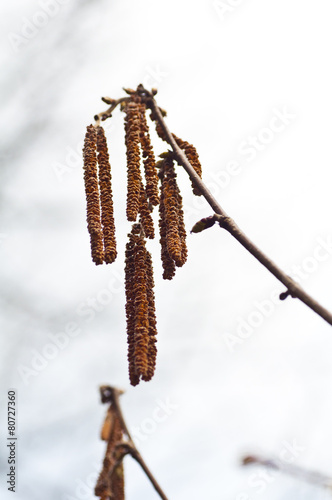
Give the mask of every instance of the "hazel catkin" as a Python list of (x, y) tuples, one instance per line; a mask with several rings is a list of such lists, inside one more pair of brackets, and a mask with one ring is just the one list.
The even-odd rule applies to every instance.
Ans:
[[(202, 178), (202, 169), (198, 154), (196, 148), (191, 144), (179, 138), (172, 132), (172, 135), (177, 144), (184, 152), (189, 162), (199, 177)], [(164, 131), (159, 122), (157, 120), (156, 125), (156, 131), (161, 139), (167, 142), (167, 139)], [(199, 189), (192, 180), (192, 190), (195, 195), (200, 196), (201, 194)]]
[(143, 102), (140, 106), (140, 138), (144, 168), (146, 184), (146, 193), (150, 203), (154, 206), (159, 204), (158, 175), (156, 167), (155, 158), (150, 138), (149, 132), (149, 128), (147, 122), (145, 113), (146, 107)]
[[(174, 134), (172, 134), (179, 147), (184, 150), (185, 154), (196, 173), (202, 179), (202, 169), (198, 154), (196, 148), (191, 144), (179, 138)], [(202, 194), (198, 187), (192, 182), (193, 193), (198, 196)]]
[(157, 350), (155, 346), (157, 330), (156, 325), (155, 309), (153, 288), (154, 284), (153, 276), (152, 261), (150, 254), (146, 251), (144, 238), (141, 233), (137, 234), (140, 224), (135, 224), (130, 234), (126, 249), (125, 274), (126, 307), (128, 347), (129, 377), (132, 385), (137, 385), (142, 377), (143, 380), (150, 380), (154, 373)]
[(146, 255), (146, 264), (147, 286), (148, 314), (149, 332), (148, 353), (148, 366), (147, 373), (141, 378), (145, 381), (149, 381), (153, 377), (155, 369), (157, 352), (156, 343), (157, 327), (156, 318), (154, 289), (153, 268), (151, 255), (147, 250)]
[(161, 257), (163, 269), (163, 279), (171, 280), (175, 274), (175, 264), (173, 260), (170, 256), (168, 252), (167, 245), (167, 225), (165, 216), (164, 195), (162, 190), (160, 199), (159, 212), (159, 227), (160, 237), (161, 253)]
[(84, 178), (87, 207), (87, 224), (90, 237), (91, 253), (93, 262), (97, 265), (103, 264), (104, 259), (104, 255), (102, 229), (100, 211), (99, 194), (97, 170), (97, 158), (96, 151), (97, 137), (96, 128), (92, 125), (88, 126), (84, 141), (83, 155), (84, 165)]
[(154, 226), (150, 208), (148, 202), (146, 192), (143, 184), (141, 182), (140, 194), (139, 205), (140, 221), (142, 225), (146, 237), (152, 239), (154, 238)]
[(147, 285), (146, 272), (146, 250), (144, 240), (140, 235), (136, 242), (134, 262), (135, 263), (134, 282), (135, 317), (134, 357), (136, 372), (141, 376), (146, 375), (148, 368), (148, 342), (149, 344), (148, 329), (149, 327), (148, 314)]
[(104, 243), (104, 259), (107, 264), (113, 263), (117, 256), (115, 234), (115, 228), (113, 210), (113, 202), (111, 180), (111, 170), (106, 139), (104, 130), (101, 126), (97, 126), (97, 146), (99, 173), (99, 184), (101, 208), (101, 218)]
[(166, 229), (166, 241), (168, 254), (175, 263), (176, 267), (181, 267), (185, 263), (187, 258), (186, 233), (183, 219), (182, 200), (176, 180), (176, 176), (173, 159), (167, 156), (164, 160), (164, 173), (162, 182), (162, 186), (164, 210), (164, 217)]
[(126, 211), (128, 220), (135, 222), (138, 214), (141, 179), (140, 168), (140, 151), (139, 147), (140, 141), (140, 114), (139, 103), (132, 100), (130, 100), (125, 107), (125, 138), (127, 161), (127, 207)]
[(139, 375), (136, 371), (134, 354), (135, 352), (135, 298), (134, 291), (135, 269), (135, 249), (137, 237), (133, 231), (128, 235), (129, 239), (126, 246), (125, 255), (125, 285), (126, 303), (125, 307), (126, 311), (127, 335), (128, 351), (129, 375), (130, 383), (134, 386), (139, 383)]

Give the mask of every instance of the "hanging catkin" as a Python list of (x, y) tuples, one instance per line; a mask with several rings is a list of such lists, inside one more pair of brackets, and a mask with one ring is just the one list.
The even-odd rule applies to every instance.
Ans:
[(141, 180), (140, 167), (140, 152), (139, 148), (140, 142), (140, 115), (139, 102), (135, 102), (134, 100), (130, 100), (125, 107), (125, 139), (127, 159), (127, 220), (135, 222), (137, 218), (139, 207), (139, 201)]
[[(179, 138), (172, 132), (172, 135), (178, 146), (184, 151), (187, 158), (193, 168), (198, 176), (202, 179), (202, 168), (200, 163), (198, 154), (196, 148), (191, 144)], [(161, 139), (167, 142), (165, 133), (161, 126), (159, 122), (156, 122), (156, 129), (157, 133)], [(200, 196), (201, 194), (200, 190), (195, 185), (192, 181), (192, 187), (194, 195)]]
[(87, 219), (88, 231), (90, 235), (91, 254), (93, 262), (97, 265), (102, 264), (104, 259), (103, 240), (101, 221), (97, 170), (97, 157), (96, 152), (97, 136), (96, 129), (93, 125), (87, 126), (87, 131), (85, 136), (83, 152), (84, 166), (84, 178), (87, 206)]
[(164, 211), (163, 217), (166, 228), (166, 242), (168, 254), (177, 267), (181, 267), (185, 263), (187, 258), (186, 235), (184, 223), (183, 219), (182, 200), (176, 180), (176, 176), (173, 159), (167, 156), (164, 160), (164, 173), (162, 181), (162, 187)]
[[(191, 165), (194, 169), (197, 175), (202, 179), (202, 169), (198, 154), (196, 148), (191, 144), (179, 138), (174, 134), (172, 134), (179, 147), (184, 150), (185, 154), (187, 157)], [(192, 187), (194, 195), (200, 196), (201, 194), (200, 190), (199, 190), (192, 181)]]
[(142, 377), (143, 380), (150, 380), (154, 372), (156, 356), (155, 338), (157, 333), (155, 312), (154, 295), (153, 291), (154, 283), (151, 257), (145, 247), (145, 242), (143, 236), (138, 233), (141, 225), (135, 224), (130, 234), (126, 249), (125, 274), (126, 306), (128, 349), (129, 373), (130, 381), (132, 385), (137, 385)]
[(135, 266), (134, 278), (135, 316), (134, 359), (136, 371), (140, 376), (144, 376), (147, 374), (148, 366), (148, 359), (149, 327), (148, 312), (147, 285), (146, 262), (146, 250), (144, 240), (140, 235), (136, 243), (134, 260)]
[(147, 122), (145, 113), (147, 108), (143, 102), (140, 106), (140, 140), (141, 144), (144, 168), (145, 173), (146, 187), (146, 193), (150, 203), (154, 206), (159, 205), (158, 175), (155, 162), (155, 158), (150, 138), (149, 132), (149, 128)]
[(97, 126), (97, 150), (98, 154), (99, 176), (100, 201), (101, 203), (101, 221), (103, 226), (104, 252), (104, 259), (107, 264), (113, 263), (117, 256), (115, 234), (115, 228), (113, 210), (113, 204), (111, 180), (111, 170), (106, 139), (104, 130), (101, 126)]
[(163, 279), (171, 280), (175, 274), (175, 264), (173, 260), (170, 256), (168, 252), (167, 245), (167, 226), (165, 216), (164, 195), (163, 190), (160, 197), (159, 216), (159, 227), (160, 237), (161, 253), (161, 257), (163, 269)]
[(157, 350), (156, 345), (156, 338), (157, 332), (156, 321), (154, 289), (153, 268), (151, 255), (147, 250), (146, 255), (146, 264), (147, 286), (148, 313), (149, 331), (148, 356), (148, 369), (146, 374), (142, 378), (143, 380), (148, 381), (153, 377), (155, 369), (156, 361)]
[(143, 227), (144, 231), (146, 237), (152, 239), (154, 238), (154, 226), (150, 208), (148, 202), (146, 192), (143, 184), (141, 182), (140, 194), (139, 205), (140, 221)]
[(134, 353), (135, 355), (135, 298), (134, 291), (135, 269), (135, 250), (137, 237), (132, 229), (132, 232), (128, 235), (129, 239), (126, 246), (125, 257), (125, 274), (126, 312), (127, 332), (128, 352), (129, 374), (130, 383), (134, 386), (139, 383), (139, 376), (136, 371)]

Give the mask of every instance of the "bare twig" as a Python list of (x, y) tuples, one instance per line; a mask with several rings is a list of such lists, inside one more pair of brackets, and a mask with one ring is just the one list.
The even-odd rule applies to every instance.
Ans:
[(114, 409), (116, 412), (122, 427), (124, 433), (127, 435), (128, 441), (127, 443), (120, 443), (121, 448), (123, 448), (124, 452), (120, 458), (119, 456), (120, 464), (125, 454), (130, 454), (139, 464), (149, 479), (151, 483), (159, 495), (161, 499), (168, 500), (165, 494), (140, 454), (134, 443), (125, 421), (120, 404), (119, 400), (119, 396), (124, 392), (112, 386), (101, 386), (100, 389), (101, 397), (103, 404), (108, 402), (112, 404)]
[(111, 105), (106, 111), (102, 112), (99, 113), (94, 116), (95, 122), (96, 120), (96, 125), (100, 125), (100, 121), (104, 121), (108, 118), (112, 116), (112, 113), (115, 108), (120, 104), (129, 100), (129, 98), (128, 97), (124, 97), (116, 100), (111, 98), (105, 97), (103, 97), (102, 99), (104, 103), (111, 104)]
[(260, 457), (250, 455), (243, 458), (242, 461), (242, 465), (261, 465), (271, 469), (277, 470), (283, 473), (306, 482), (325, 488), (332, 490), (332, 478), (323, 474), (319, 472), (308, 470), (298, 466), (279, 460), (275, 459), (271, 459)]
[(168, 143), (172, 148), (174, 156), (178, 164), (183, 166), (192, 181), (215, 212), (215, 216), (220, 226), (225, 229), (245, 248), (265, 267), (281, 282), (286, 286), (287, 291), (281, 294), (281, 300), (285, 299), (288, 295), (299, 299), (331, 325), (332, 325), (332, 314), (302, 289), (302, 287), (283, 271), (253, 243), (227, 214), (218, 203), (199, 176), (198, 176), (188, 160), (184, 152), (177, 144), (172, 134), (169, 130), (164, 120), (163, 115), (152, 94), (142, 86), (138, 86), (138, 91), (141, 96), (145, 100), (146, 104), (152, 111), (155, 120), (157, 120), (162, 128)]

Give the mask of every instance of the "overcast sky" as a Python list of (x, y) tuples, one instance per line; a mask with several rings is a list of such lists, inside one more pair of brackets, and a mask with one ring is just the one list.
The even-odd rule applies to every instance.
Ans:
[[(196, 146), (203, 166), (203, 178), (222, 206), (255, 243), (328, 309), (332, 310), (331, 147), (332, 128), (331, 1), (195, 0), (172, 1), (85, 0), (17, 0), (1, 6), (1, 96), (2, 100), (0, 253), (1, 257), (1, 370), (1, 490), (2, 498), (14, 498), (7, 489), (6, 400), (9, 388), (17, 389), (17, 500), (92, 500), (95, 477), (100, 467), (105, 447), (98, 437), (105, 411), (99, 401), (98, 386), (107, 383), (127, 390), (122, 397), (123, 411), (141, 452), (170, 500), (208, 499), (213, 500), (320, 500), (332, 498), (329, 492), (274, 473), (262, 479), (260, 468), (239, 466), (245, 453), (260, 453), (332, 476), (331, 455), (332, 429), (332, 327), (296, 299), (275, 300), (285, 288), (219, 226), (188, 238), (189, 260), (170, 283), (162, 280), (158, 238), (147, 245), (153, 255), (158, 329), (157, 371), (152, 381), (130, 388), (127, 371), (123, 275), (125, 238), (131, 227), (125, 218), (126, 170), (122, 113), (118, 109), (105, 124), (112, 167), (115, 213), (119, 255), (113, 266), (95, 266), (91, 261), (86, 221), (81, 152), (86, 127), (105, 106), (101, 96), (122, 97), (122, 87), (136, 87), (139, 83), (158, 88), (157, 103), (168, 111), (167, 122), (173, 132)], [(213, 213), (205, 201), (193, 196), (187, 175), (179, 169), (178, 176), (185, 207), (185, 222), (188, 232), (196, 221)], [(125, 461), (127, 500), (158, 498), (138, 466), (128, 457)], [(153, 136), (156, 155), (166, 148)]]

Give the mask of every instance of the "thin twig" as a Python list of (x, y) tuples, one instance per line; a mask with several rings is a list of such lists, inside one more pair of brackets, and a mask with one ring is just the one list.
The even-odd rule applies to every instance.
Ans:
[(312, 484), (325, 488), (332, 489), (332, 478), (323, 474), (319, 472), (308, 470), (290, 463), (287, 463), (280, 460), (260, 457), (250, 455), (243, 458), (242, 465), (252, 465), (258, 464), (281, 472), (288, 475)]
[(145, 99), (146, 104), (152, 111), (154, 117), (159, 123), (162, 128), (168, 143), (172, 148), (174, 156), (178, 164), (183, 166), (192, 181), (215, 212), (218, 221), (220, 226), (225, 229), (265, 267), (281, 282), (286, 286), (287, 292), (283, 293), (281, 299), (285, 299), (288, 295), (299, 299), (331, 325), (332, 325), (332, 314), (308, 294), (304, 291), (302, 287), (283, 271), (252, 242), (236, 224), (232, 218), (228, 216), (208, 189), (202, 180), (196, 173), (187, 158), (184, 152), (177, 144), (172, 134), (169, 130), (164, 120), (163, 115), (152, 94), (142, 86), (138, 86), (139, 94)]
[(120, 103), (128, 101), (130, 99), (128, 97), (124, 97), (117, 100), (105, 97), (106, 98), (102, 98), (103, 102), (107, 102), (105, 103), (110, 104), (112, 105), (105, 111), (99, 113), (94, 116), (95, 122), (96, 120), (96, 125), (100, 125), (100, 121), (104, 121), (111, 116), (112, 111), (117, 107)]
[[(119, 396), (124, 392), (116, 388), (109, 386), (101, 386), (100, 390), (102, 398), (102, 402), (112, 402), (114, 409), (116, 412), (123, 430), (128, 438), (128, 443), (126, 443), (128, 452), (139, 464), (142, 468), (162, 500), (168, 500), (168, 499), (142, 457), (140, 453), (136, 447), (126, 424), (119, 401)], [(123, 442), (120, 446), (124, 446)]]

